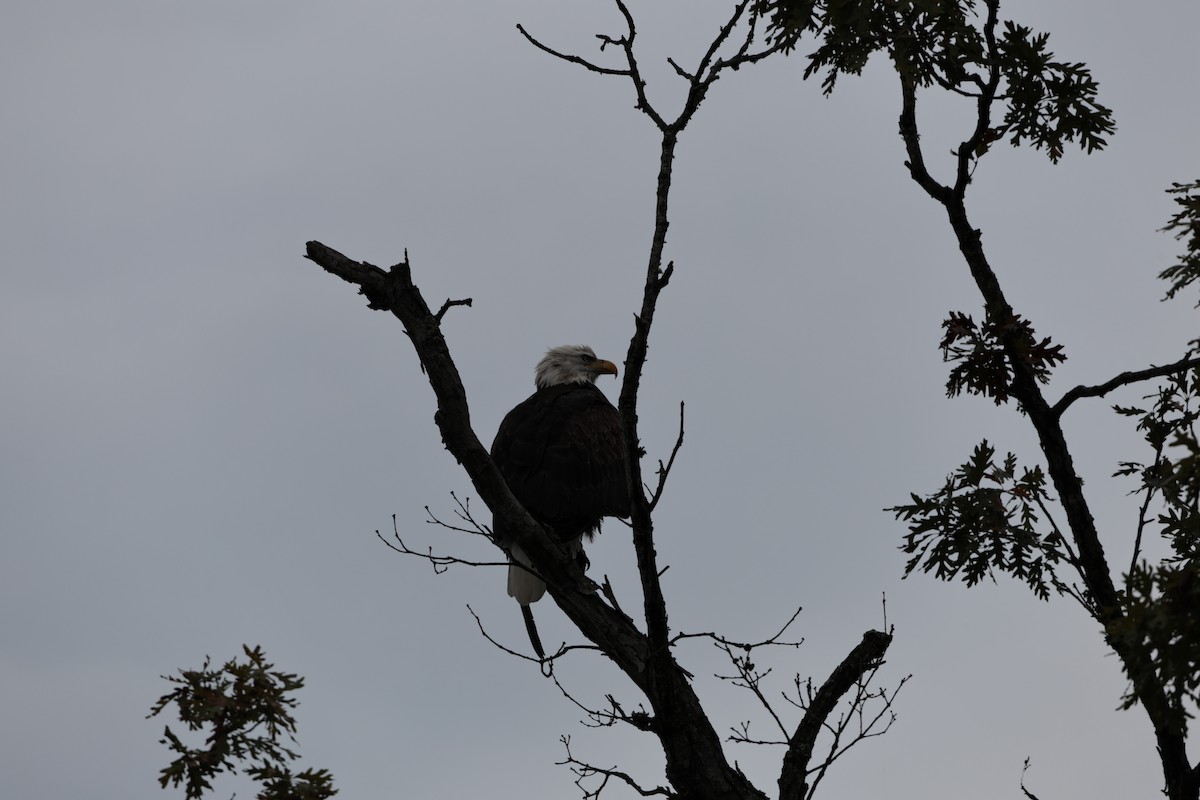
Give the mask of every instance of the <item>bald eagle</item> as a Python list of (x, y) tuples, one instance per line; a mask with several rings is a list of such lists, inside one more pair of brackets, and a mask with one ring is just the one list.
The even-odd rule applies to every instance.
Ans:
[[(618, 411), (594, 384), (601, 374), (617, 375), (615, 363), (597, 358), (589, 346), (568, 345), (550, 348), (535, 368), (536, 392), (510, 411), (502, 421), (490, 453), (513, 494), (537, 521), (587, 565), (582, 549), (582, 539), (592, 540), (605, 516), (629, 517), (630, 503), (624, 466), (625, 446)], [(497, 542), (508, 550), (511, 562), (508, 573), (508, 594), (520, 604), (533, 647), (540, 658), (545, 658), (529, 606), (545, 594), (545, 584), (530, 568), (530, 563), (498, 516), (493, 518), (493, 532)]]

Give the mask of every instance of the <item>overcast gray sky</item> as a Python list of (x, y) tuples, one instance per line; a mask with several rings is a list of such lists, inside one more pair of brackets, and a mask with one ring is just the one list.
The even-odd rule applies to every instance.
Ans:
[[(260, 642), (278, 666), (307, 676), (299, 715), (304, 763), (333, 770), (343, 797), (575, 797), (557, 737), (570, 733), (576, 755), (659, 783), (662, 762), (652, 738), (580, 728), (579, 713), (532, 666), (500, 654), (477, 633), (468, 602), (497, 638), (520, 648), (525, 636), (500, 571), (455, 569), (440, 577), (375, 540), (394, 515), (413, 544), (490, 558), (483, 543), (452, 540), (425, 523), (424, 505), (448, 516), (451, 492), (471, 493), (432, 425), (433, 398), (397, 322), (301, 257), (310, 238), (383, 266), (409, 255), (427, 298), (474, 297), (445, 320), (481, 438), (489, 442), (502, 415), (532, 390), (532, 367), (547, 345), (581, 341), (619, 362), (632, 329), (651, 230), (658, 139), (622, 80), (588, 74), (534, 50), (515, 31), (516, 22), (558, 47), (596, 56), (596, 32), (618, 33), (620, 18), (605, 0), (469, 4), (287, 0), (8, 0), (0, 17), (0, 204), (0, 527), (0, 784), (6, 797), (158, 798), (161, 720), (143, 718), (168, 673)], [(804, 647), (772, 661), (782, 690), (794, 672), (822, 678), (881, 616), (881, 592), (897, 634), (883, 680), (915, 675), (899, 699), (897, 725), (835, 766), (823, 796), (1015, 798), (1025, 757), (1030, 789), (1046, 798), (1155, 796), (1161, 778), (1142, 712), (1114, 712), (1125, 683), (1091, 623), (1068, 601), (1041, 603), (1007, 579), (971, 590), (921, 577), (902, 582), (901, 526), (881, 509), (934, 488), (983, 436), (1035, 463), (1035, 443), (1012, 408), (943, 397), (938, 324), (950, 308), (977, 314), (979, 302), (939, 211), (908, 181), (896, 128), (898, 87), (880, 64), (826, 101), (793, 56), (723, 77), (679, 144), (668, 253), (678, 270), (661, 303), (642, 395), (643, 438), (652, 459), (668, 453), (680, 399), (688, 403), (688, 437), (658, 520), (658, 545), (674, 627), (755, 639), (771, 634), (798, 605)], [(1053, 50), (1092, 65), (1120, 127), (1109, 151), (1051, 166), (1042, 155), (1002, 147), (979, 166), (970, 207), (1014, 306), (1069, 353), (1048, 394), (1177, 356), (1198, 331), (1192, 296), (1164, 306), (1155, 276), (1179, 248), (1157, 229), (1173, 210), (1163, 188), (1196, 177), (1200, 119), (1194, 49), (1200, 6), (1190, 0), (1128, 5), (1007, 2), (1004, 14), (1051, 31)], [(1135, 510), (1113, 464), (1143, 454), (1131, 426), (1096, 401), (1078, 403), (1066, 422), (1114, 563), (1127, 558)], [(682, 94), (664, 59), (696, 63), (728, 3), (634, 3), (652, 101), (671, 114)], [(747, 697), (710, 677), (721, 662), (699, 642), (680, 651), (720, 729), (760, 717)], [(560, 666), (562, 680), (585, 701), (638, 698), (607, 665), (583, 657)], [(967, 116), (950, 104), (926, 103), (926, 143), (941, 175)], [(631, 547), (617, 524), (591, 550), (594, 571), (634, 594)], [(731, 755), (766, 790), (773, 790), (780, 752), (730, 745)], [(537, 608), (546, 644), (574, 639), (552, 604)]]

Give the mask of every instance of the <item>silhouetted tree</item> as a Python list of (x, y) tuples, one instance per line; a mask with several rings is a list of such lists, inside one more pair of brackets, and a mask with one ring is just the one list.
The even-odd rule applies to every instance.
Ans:
[[(770, 17), (771, 42), (790, 51), (808, 36), (818, 43), (807, 59), (805, 77), (820, 76), (825, 93), (833, 92), (841, 75), (860, 73), (870, 56), (884, 53), (897, 76), (902, 104), (899, 124), (911, 179), (943, 209), (982, 300), (981, 319), (955, 310), (945, 319), (941, 350), (951, 365), (946, 394), (985, 395), (1001, 406), (1012, 400), (1037, 433), (1043, 463), (1022, 467), (1013, 453), (1001, 458), (985, 439), (937, 490), (890, 509), (910, 527), (902, 548), (911, 556), (905, 568), (972, 585), (997, 571), (1012, 574), (1043, 600), (1055, 595), (1072, 597), (1102, 628), (1106, 643), (1118, 657), (1130, 682), (1123, 706), (1141, 705), (1152, 725), (1170, 800), (1196, 800), (1200, 795), (1200, 765), (1188, 762), (1187, 722), (1200, 700), (1200, 452), (1195, 425), (1200, 406), (1200, 339), (1187, 344), (1182, 358), (1160, 366), (1124, 372), (1098, 385), (1073, 387), (1054, 400), (1046, 396), (1055, 366), (1066, 358), (1061, 346), (1035, 334), (1033, 325), (1010, 305), (965, 202), (976, 166), (998, 142), (1032, 146), (1057, 162), (1071, 144), (1090, 152), (1103, 148), (1114, 127), (1110, 110), (1097, 101), (1098, 86), (1086, 65), (1058, 59), (1049, 49), (1048, 35), (1000, 18), (999, 0), (899, 0), (895, 2), (782, 0), (761, 3), (757, 10)], [(1133, 477), (1143, 500), (1137, 522), (1124, 541), (1110, 542), (1126, 551), (1115, 572), (1099, 535), (1060, 420), (1073, 404), (1129, 384), (1158, 381), (1138, 406), (1114, 406), (1117, 414), (1135, 420), (1149, 447), (1148, 457), (1118, 464), (1116, 474)], [(921, 94), (940, 90), (973, 105), (975, 116), (941, 180), (922, 146), (917, 104)], [(1171, 298), (1200, 277), (1200, 181), (1170, 188), (1180, 209), (1165, 228), (1187, 243), (1179, 263), (1162, 271)], [(1150, 562), (1142, 544), (1153, 533), (1165, 539), (1170, 555)]]
[[(471, 425), (463, 382), (442, 333), (442, 322), (452, 305), (469, 305), (470, 300), (449, 300), (434, 313), (414, 282), (408, 259), (386, 270), (354, 260), (319, 242), (308, 242), (307, 256), (327, 271), (359, 287), (370, 308), (389, 311), (401, 321), (437, 399), (436, 421), (445, 445), (468, 474), (476, 491), (547, 583), (549, 595), (592, 646), (613, 661), (645, 698), (645, 705), (632, 712), (610, 696), (610, 708), (587, 710), (597, 724), (623, 723), (656, 736), (665, 755), (667, 786), (644, 787), (624, 771), (594, 766), (576, 758), (564, 736), (567, 758), (586, 797), (596, 797), (611, 781), (624, 784), (645, 795), (718, 800), (767, 797), (726, 756), (721, 739), (692, 686), (691, 675), (676, 659), (676, 645), (688, 639), (707, 638), (723, 648), (735, 670), (728, 680), (749, 691), (779, 729), (770, 739), (752, 738), (747, 730), (735, 731), (731, 740), (784, 746), (778, 787), (781, 800), (808, 799), (832, 762), (853, 745), (887, 730), (895, 693), (870, 687), (891, 641), (891, 632), (869, 631), (820, 686), (797, 679), (791, 700), (799, 719), (789, 723), (760, 687), (767, 673), (755, 663), (757, 649), (789, 645), (781, 633), (763, 642), (738, 642), (713, 633), (672, 633), (655, 550), (654, 509), (663, 491), (675, 454), (659, 464), (653, 479), (644, 474), (638, 427), (639, 393), (658, 300), (672, 278), (674, 265), (664, 259), (676, 143), (719, 78), (779, 52), (783, 44), (763, 41), (760, 17), (751, 11), (751, 0), (741, 0), (692, 69), (670, 59), (669, 63), (688, 89), (682, 106), (674, 116), (662, 112), (648, 100), (635, 46), (637, 31), (634, 18), (623, 0), (614, 0), (623, 23), (621, 33), (598, 35), (601, 61), (559, 51), (517, 26), (530, 43), (551, 56), (593, 72), (630, 82), (638, 109), (661, 134), (654, 220), (642, 296), (628, 348), (618, 407), (627, 444), (626, 474), (632, 500), (631, 532), (644, 604), (636, 620), (622, 609), (608, 584), (599, 592), (577, 563), (515, 500)], [(392, 543), (400, 551), (430, 558), (438, 567), (471, 560), (413, 550), (397, 534)], [(466, 530), (488, 534), (471, 516), (465, 502), (458, 509)], [(540, 662), (550, 676), (558, 660), (578, 648), (568, 647)]]

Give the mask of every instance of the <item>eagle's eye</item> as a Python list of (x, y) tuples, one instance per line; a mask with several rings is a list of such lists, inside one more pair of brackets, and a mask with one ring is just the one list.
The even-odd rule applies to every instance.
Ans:
[(585, 363), (590, 363), (596, 360), (594, 356), (584, 353), (580, 355), (581, 360)]

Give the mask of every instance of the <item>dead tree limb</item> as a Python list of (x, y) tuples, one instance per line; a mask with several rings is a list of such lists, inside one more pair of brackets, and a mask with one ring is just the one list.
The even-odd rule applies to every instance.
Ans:
[[(570, 762), (592, 775), (619, 779), (645, 795), (660, 794), (685, 800), (758, 800), (765, 797), (725, 755), (721, 741), (690, 683), (691, 676), (673, 657), (666, 606), (654, 544), (651, 513), (675, 454), (660, 469), (660, 483), (653, 497), (647, 497), (643, 482), (638, 431), (638, 397), (658, 299), (673, 275), (674, 263), (663, 264), (673, 163), (679, 135), (690, 122), (715, 81), (727, 71), (762, 60), (783, 47), (774, 43), (755, 50), (757, 23), (750, 0), (740, 0), (692, 72), (675, 67), (687, 83), (687, 93), (678, 115), (670, 121), (649, 104), (633, 48), (636, 32), (634, 21), (623, 0), (614, 0), (628, 29), (623, 36), (600, 36), (601, 47), (614, 46), (624, 54), (625, 66), (611, 69), (544, 45), (521, 28), (521, 33), (545, 53), (596, 72), (631, 79), (639, 108), (662, 133), (654, 216), (641, 308), (635, 316), (618, 406), (627, 443), (626, 470), (632, 504), (631, 526), (644, 602), (645, 633), (617, 608), (606, 604), (577, 564), (529, 515), (515, 499), (473, 429), (463, 385), (440, 328), (441, 318), (455, 300), (433, 313), (414, 283), (408, 258), (387, 270), (355, 261), (318, 242), (308, 242), (307, 257), (331, 273), (359, 287), (371, 308), (390, 311), (402, 322), (438, 402), (434, 418), (445, 446), (463, 467), (483, 501), (504, 524), (547, 585), (547, 592), (584, 636), (611, 659), (645, 695), (666, 762), (666, 774), (672, 788), (642, 789), (624, 773)], [(835, 704), (846, 692), (833, 677), (822, 691)], [(876, 633), (866, 635), (881, 656), (891, 637)], [(810, 749), (801, 759), (807, 765), (812, 744), (802, 735), (787, 753), (803, 745)]]
[(553, 541), (516, 501), (470, 425), (470, 414), (462, 383), (435, 316), (413, 282), (408, 259), (388, 270), (352, 260), (319, 242), (309, 242), (306, 256), (334, 275), (358, 286), (371, 308), (390, 311), (402, 322), (438, 401), (434, 417), (447, 450), (461, 463), (482, 499), (514, 533), (514, 539), (546, 580), (549, 594), (582, 633), (620, 667), (646, 697), (661, 725), (655, 730), (666, 754), (668, 776), (680, 799), (740, 800), (765, 797), (726, 759), (719, 738), (688, 681), (688, 674), (677, 664), (666, 646), (656, 651), (650, 638), (637, 629), (623, 614), (606, 604), (590, 586), (575, 560)]
[(804, 716), (789, 740), (779, 781), (779, 800), (806, 800), (808, 793), (808, 779), (809, 769), (818, 736), (841, 699), (864, 675), (876, 666), (884, 656), (892, 640), (892, 634), (877, 631), (868, 631), (862, 640), (834, 670), (815, 695)]

